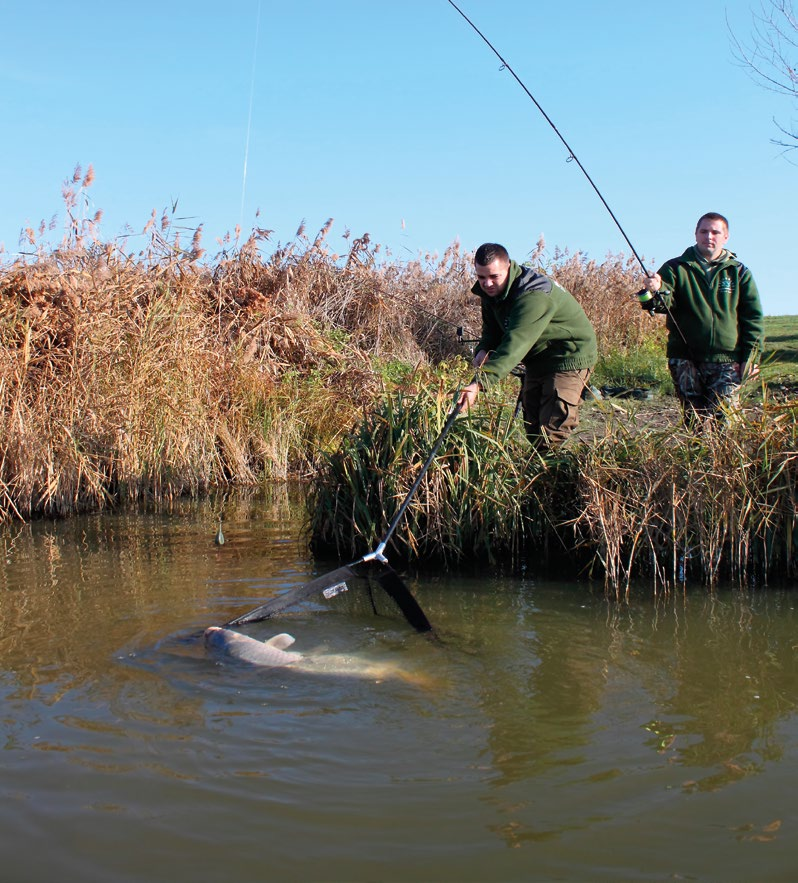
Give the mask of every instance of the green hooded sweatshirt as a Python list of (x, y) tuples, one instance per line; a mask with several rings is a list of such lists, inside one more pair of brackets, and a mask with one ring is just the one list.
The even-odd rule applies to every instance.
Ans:
[(727, 249), (718, 260), (709, 264), (701, 259), (696, 247), (690, 246), (680, 257), (669, 260), (658, 271), (663, 281), (659, 293), (670, 312), (665, 319), (668, 329), (667, 357), (720, 363), (756, 361), (763, 347), (764, 319), (758, 291), (750, 271)]
[(597, 359), (597, 344), (594, 330), (581, 306), (570, 293), (544, 276), (511, 260), (507, 285), (503, 293), (495, 297), (486, 296), (477, 282), (470, 290), (481, 298), (482, 332), (474, 353), (484, 350), (489, 353), (489, 359), (475, 377), (485, 389), (507, 376), (515, 366), (522, 362), (530, 376), (538, 377), (559, 372), (592, 369)]

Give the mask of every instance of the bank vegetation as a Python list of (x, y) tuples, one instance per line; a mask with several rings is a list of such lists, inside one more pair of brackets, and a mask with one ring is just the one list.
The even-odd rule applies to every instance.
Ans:
[[(27, 252), (0, 264), (0, 521), (28, 520), (204, 492), (214, 487), (291, 479), (312, 480), (309, 528), (314, 548), (344, 556), (370, 549), (405, 495), (443, 423), (458, 387), (470, 379), (470, 343), (479, 328), (478, 300), (470, 293), (473, 257), (454, 242), (444, 253), (399, 261), (365, 235), (337, 234), (341, 248), (332, 248), (333, 220), (309, 235), (302, 225), (291, 242), (275, 244), (265, 228), (220, 243), (213, 257), (203, 249), (202, 230), (180, 230), (170, 212), (150, 218), (140, 233), (105, 242), (99, 235), (100, 216), (84, 212), (92, 174), (78, 169), (65, 186), (67, 233), (57, 245), (49, 245), (45, 229), (27, 231)], [(790, 403), (760, 401), (723, 431), (688, 435), (673, 420), (646, 426), (635, 400), (592, 399), (584, 407), (586, 430), (556, 456), (542, 458), (528, 449), (514, 410), (518, 382), (511, 377), (495, 395), (482, 397), (478, 412), (458, 421), (392, 540), (391, 553), (404, 559), (557, 567), (598, 579), (620, 592), (639, 574), (667, 587), (692, 578), (711, 584), (730, 577), (745, 584), (794, 574), (796, 416)], [(645, 387), (659, 402), (668, 400), (662, 326), (640, 311), (633, 298), (638, 270), (623, 254), (593, 260), (580, 253), (548, 252), (542, 240), (520, 258), (554, 276), (579, 299), (597, 331), (601, 356), (594, 386)]]

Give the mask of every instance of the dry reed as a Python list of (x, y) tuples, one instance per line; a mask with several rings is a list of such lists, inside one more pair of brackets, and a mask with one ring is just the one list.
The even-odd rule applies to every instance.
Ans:
[(746, 586), (794, 576), (798, 567), (798, 545), (795, 540), (798, 455), (795, 407), (772, 406), (766, 401), (764, 407), (707, 427), (698, 435), (683, 429), (631, 434), (616, 432), (593, 445), (581, 445), (574, 451), (578, 462), (581, 513), (574, 519), (578, 543), (593, 550), (607, 585), (620, 593), (628, 592), (633, 578), (648, 575), (656, 584), (668, 588), (693, 580), (714, 587), (723, 579)]
[[(32, 251), (0, 266), (0, 453), (0, 519), (61, 514), (104, 506), (119, 499), (164, 498), (227, 482), (248, 483), (269, 477), (309, 474), (384, 384), (386, 365), (429, 365), (465, 352), (454, 328), (464, 325), (466, 338), (476, 336), (478, 301), (468, 292), (473, 281), (470, 256), (455, 242), (442, 256), (428, 255), (397, 263), (365, 234), (354, 239), (345, 231), (346, 250), (337, 255), (329, 244), (332, 218), (311, 238), (302, 223), (294, 240), (266, 251), (272, 231), (256, 227), (244, 242), (228, 237), (214, 260), (203, 260), (202, 227), (184, 229), (175, 221), (175, 206), (150, 216), (142, 231), (104, 242), (100, 237), (101, 212), (89, 211), (94, 170), (77, 167), (62, 187), (65, 210), (64, 237), (54, 246), (48, 241), (54, 222), (24, 232)], [(621, 259), (602, 266), (555, 254), (554, 268), (577, 283), (581, 269), (594, 277), (582, 286), (598, 305), (600, 288), (611, 283), (627, 302)]]
[[(214, 260), (205, 259), (201, 226), (191, 231), (176, 226), (173, 212), (153, 213), (141, 234), (104, 243), (86, 195), (94, 174), (78, 169), (64, 185), (66, 233), (57, 247), (45, 244), (49, 224), (24, 233), (34, 251), (0, 267), (0, 520), (58, 515), (145, 498), (163, 500), (217, 486), (312, 474), (321, 477), (312, 528), (315, 543), (355, 555), (379, 537), (427, 453), (457, 386), (469, 378), (468, 351), (454, 331), (461, 326), (469, 339), (479, 328), (478, 300), (472, 295), (472, 256), (455, 243), (443, 254), (396, 262), (365, 234), (352, 240), (347, 231), (340, 254), (330, 247), (331, 219), (311, 238), (302, 224), (294, 240), (268, 249), (271, 231), (256, 227), (245, 241), (229, 237)], [(697, 436), (632, 430), (610, 420), (605, 433), (546, 460), (530, 453), (511, 411), (516, 392), (512, 380), (456, 428), (394, 539), (393, 550), (405, 556), (519, 561), (532, 553), (544, 560), (564, 559), (599, 576), (620, 593), (640, 574), (668, 587), (693, 577), (711, 585), (728, 576), (742, 583), (795, 572), (795, 414), (765, 404), (760, 417), (734, 421), (723, 431)], [(632, 297), (637, 273), (630, 259), (610, 255), (602, 262), (558, 251), (549, 257), (541, 240), (528, 259), (574, 293), (596, 328), (605, 368), (613, 354), (626, 365), (638, 354), (661, 361), (662, 328), (641, 313)]]

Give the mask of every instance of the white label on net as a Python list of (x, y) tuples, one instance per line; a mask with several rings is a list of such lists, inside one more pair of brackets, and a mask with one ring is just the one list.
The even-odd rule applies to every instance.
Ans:
[(328, 599), (348, 590), (348, 585), (344, 582), (340, 582), (325, 589), (322, 593), (324, 598)]

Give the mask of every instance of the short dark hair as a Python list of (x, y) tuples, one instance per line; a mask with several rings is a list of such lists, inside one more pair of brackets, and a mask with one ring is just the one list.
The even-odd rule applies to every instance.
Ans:
[(474, 259), (475, 263), (481, 266), (487, 266), (495, 260), (499, 259), (506, 262), (510, 261), (509, 253), (505, 247), (496, 243), (483, 243), (476, 251)]
[(726, 217), (716, 212), (709, 212), (700, 217), (696, 225), (696, 231), (700, 226), (702, 221), (706, 220), (711, 221), (721, 221), (725, 226), (728, 233), (729, 229), (729, 223)]

